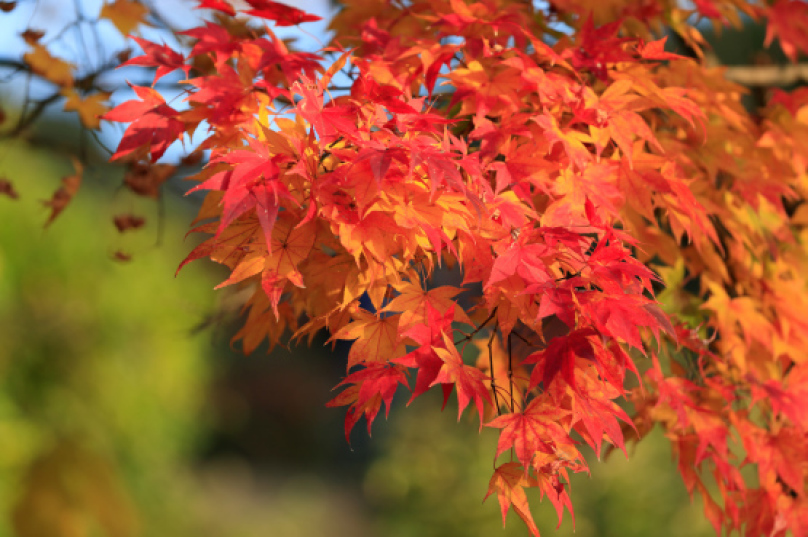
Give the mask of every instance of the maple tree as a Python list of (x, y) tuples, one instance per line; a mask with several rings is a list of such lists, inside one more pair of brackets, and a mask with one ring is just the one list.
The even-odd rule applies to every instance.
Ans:
[[(526, 493), (534, 487), (562, 514), (573, 510), (567, 484), (569, 473), (589, 471), (580, 449), (585, 443), (600, 456), (604, 442), (623, 451), (659, 423), (671, 442), (688, 492), (698, 492), (715, 530), (755, 535), (808, 535), (808, 361), (808, 281), (808, 204), (808, 90), (777, 91), (761, 109), (749, 111), (740, 102), (745, 90), (703, 60), (704, 40), (696, 23), (741, 26), (744, 19), (767, 20), (767, 43), (777, 39), (792, 62), (807, 51), (808, 4), (797, 1), (698, 0), (691, 7), (665, 2), (552, 0), (544, 10), (516, 0), (346, 0), (331, 24), (333, 41), (317, 53), (295, 51), (272, 30), (318, 20), (302, 10), (269, 0), (202, 0), (197, 7), (213, 13), (205, 25), (177, 34), (184, 51), (134, 36), (143, 53), (122, 63), (155, 68), (153, 83), (178, 70), (184, 75), (184, 100), (167, 101), (155, 87), (132, 84), (136, 97), (110, 109), (104, 95), (34, 38), (24, 60), (32, 72), (53, 83), (89, 130), (101, 121), (127, 124), (112, 159), (129, 166), (126, 183), (133, 191), (155, 198), (175, 167), (160, 160), (171, 145), (202, 137), (188, 161), (210, 154), (191, 191), (207, 191), (193, 231), (209, 235), (182, 263), (208, 258), (229, 268), (228, 284), (250, 289), (245, 323), (235, 337), (246, 351), (327, 331), (331, 341), (352, 341), (345, 377), (329, 406), (346, 407), (345, 437), (363, 417), (367, 427), (407, 389), (411, 401), (440, 384), (445, 404), (455, 394), (459, 414), (500, 432), (487, 496), (497, 495), (504, 519), (511, 508), (537, 536)], [(124, 34), (136, 32), (149, 10), (134, 0), (115, 0), (100, 11)], [(81, 165), (48, 203), (55, 219), (79, 188)], [(458, 286), (431, 284), (443, 267), (460, 269)], [(694, 58), (666, 51), (666, 34), (684, 41)], [(144, 224), (135, 214), (114, 219), (121, 232)], [(15, 193), (6, 179), (0, 192)]]

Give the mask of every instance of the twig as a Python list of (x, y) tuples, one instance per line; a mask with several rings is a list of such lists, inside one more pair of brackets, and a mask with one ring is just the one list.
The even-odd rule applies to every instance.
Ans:
[(454, 342), (454, 345), (458, 345), (464, 342), (468, 342), (478, 333), (493, 319), (496, 314), (498, 308), (496, 306), (491, 312), (488, 318), (471, 332), (467, 333), (460, 332), (465, 335), (460, 339)]
[[(56, 91), (44, 99), (36, 102), (34, 108), (27, 114), (27, 107), (30, 103), (30, 90), (26, 90), (25, 102), (18, 121), (14, 128), (4, 133), (0, 133), (0, 138), (5, 138), (18, 136), (42, 114), (46, 107), (62, 97), (61, 90)], [(91, 89), (97, 77), (115, 67), (115, 63), (111, 62), (103, 65), (93, 72), (75, 81), (74, 87), (79, 89), (86, 90)], [(26, 70), (29, 81), (33, 74), (26, 65)]]
[(497, 331), (492, 329), (491, 335), (487, 344), (489, 356), (489, 363), (491, 383), (491, 389), (494, 396), (494, 401), (498, 415), (501, 415), (501, 409), (498, 398), (497, 391), (494, 368), (493, 357), (493, 341)]
[(508, 357), (508, 373), (509, 385), (511, 404), (511, 412), (515, 411), (514, 388), (513, 378), (512, 355), (512, 340), (513, 330), (508, 335), (507, 347)]

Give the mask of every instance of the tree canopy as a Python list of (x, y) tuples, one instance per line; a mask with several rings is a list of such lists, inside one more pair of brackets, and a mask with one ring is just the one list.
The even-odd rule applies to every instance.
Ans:
[[(20, 135), (36, 117), (38, 107), (63, 98), (65, 110), (77, 112), (86, 130), (110, 121), (126, 128), (110, 159), (127, 167), (126, 186), (153, 199), (179, 166), (205, 161), (190, 191), (206, 193), (192, 230), (208, 237), (182, 263), (206, 258), (226, 266), (230, 274), (221, 285), (247, 289), (246, 321), (235, 337), (246, 352), (327, 331), (331, 341), (352, 341), (345, 375), (330, 406), (346, 407), (345, 437), (363, 417), (369, 433), (374, 419), (397, 398), (412, 400), (435, 387), (457, 402), (458, 416), (500, 431), (487, 496), (497, 496), (504, 520), (510, 509), (538, 536), (526, 494), (534, 487), (551, 501), (560, 517), (574, 509), (567, 488), (568, 473), (589, 471), (580, 450), (585, 444), (597, 454), (641, 439), (658, 423), (671, 441), (687, 490), (699, 494), (716, 533), (736, 531), (745, 535), (808, 535), (808, 362), (808, 252), (807, 248), (808, 89), (772, 90), (753, 108), (741, 103), (747, 91), (707, 60), (702, 29), (765, 21), (767, 45), (776, 41), (794, 64), (808, 49), (808, 4), (798, 1), (697, 0), (693, 2), (552, 0), (543, 5), (513, 0), (345, 0), (330, 24), (332, 41), (318, 51), (300, 51), (276, 35), (281, 27), (301, 27), (320, 18), (273, 0), (201, 0), (197, 6), (211, 16), (199, 27), (178, 31), (142, 2), (115, 0), (98, 13), (126, 36), (152, 23), (173, 31), (174, 45), (133, 35), (142, 52), (101, 62), (154, 68), (151, 84), (130, 84), (134, 97), (112, 108), (97, 81), (100, 70), (80, 71), (33, 35), (19, 67), (50, 83), (55, 92), (28, 108), (7, 134)], [(78, 193), (83, 165), (81, 161), (49, 202), (51, 224)], [(178, 71), (182, 98), (165, 98), (157, 84)], [(180, 161), (167, 158), (169, 148), (184, 144), (193, 150)], [(453, 286), (434, 280), (446, 268), (461, 274)], [(5, 179), (0, 190), (13, 197), (13, 183)], [(668, 44), (674, 37), (684, 45), (677, 53)], [(115, 225), (137, 228), (134, 218)]]

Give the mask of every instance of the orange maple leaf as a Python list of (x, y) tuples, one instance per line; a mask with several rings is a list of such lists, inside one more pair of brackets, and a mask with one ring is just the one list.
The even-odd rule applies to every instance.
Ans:
[(98, 129), (100, 124), (100, 116), (110, 110), (106, 104), (111, 94), (107, 92), (101, 92), (95, 93), (84, 98), (72, 88), (66, 88), (61, 92), (67, 99), (64, 106), (64, 111), (77, 111), (82, 124), (89, 129)]
[(511, 507), (524, 522), (534, 537), (539, 537), (539, 531), (530, 511), (527, 497), (524, 489), (538, 486), (536, 479), (526, 474), (521, 465), (515, 462), (510, 462), (497, 467), (489, 483), (489, 488), (484, 500), (488, 498), (491, 494), (496, 493), (500, 504), (503, 523), (505, 527), (507, 514)]
[(127, 36), (141, 24), (146, 24), (145, 18), (149, 13), (149, 9), (139, 2), (132, 0), (116, 0), (112, 3), (103, 5), (99, 17), (110, 20), (120, 33)]
[(23, 57), (24, 61), (30, 65), (33, 72), (58, 85), (64, 87), (72, 86), (74, 80), (73, 75), (74, 65), (62, 59), (52, 56), (48, 49), (44, 46), (39, 44), (34, 44), (32, 52), (25, 53)]

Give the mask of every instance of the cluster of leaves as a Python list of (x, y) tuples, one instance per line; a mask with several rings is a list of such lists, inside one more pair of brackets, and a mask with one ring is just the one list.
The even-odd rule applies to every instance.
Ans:
[[(668, 2), (553, 0), (545, 10), (516, 0), (348, 0), (331, 24), (334, 42), (318, 54), (292, 51), (271, 29), (316, 20), (311, 14), (268, 0), (247, 0), (243, 14), (225, 0), (203, 0), (198, 7), (214, 10), (218, 21), (183, 33), (194, 41), (186, 52), (138, 39), (144, 53), (127, 63), (156, 67), (155, 81), (174, 70), (193, 71), (182, 107), (169, 105), (155, 88), (132, 86), (137, 96), (102, 115), (105, 120), (130, 124), (113, 157), (154, 168), (169, 146), (202, 129), (210, 159), (193, 190), (208, 191), (194, 231), (211, 234), (185, 261), (208, 258), (230, 268), (226, 282), (252, 289), (245, 325), (237, 335), (248, 353), (267, 338), (273, 346), (289, 333), (301, 340), (327, 328), (333, 340), (352, 340), (347, 374), (331, 406), (347, 406), (346, 437), (363, 416), (368, 426), (404, 385), (415, 398), (439, 384), (446, 400), (456, 392), (459, 417), (471, 406), (480, 426), (501, 429), (488, 494), (497, 494), (504, 518), (511, 507), (537, 536), (525, 489), (538, 488), (562, 514), (572, 508), (567, 485), (569, 472), (588, 471), (578, 447), (585, 443), (600, 454), (603, 442), (624, 450), (625, 438), (640, 439), (658, 422), (673, 444), (687, 489), (702, 495), (706, 515), (716, 528), (756, 535), (808, 535), (808, 451), (807, 266), (808, 91), (780, 92), (752, 116), (739, 102), (744, 90), (701, 61), (704, 41), (694, 21), (740, 25), (743, 17), (768, 20), (768, 40), (777, 38), (792, 60), (807, 49), (808, 5), (792, 0), (763, 4), (734, 0), (697, 0), (690, 9)], [(462, 270), (462, 287), (430, 285), (437, 268), (445, 266)], [(676, 33), (694, 52), (694, 60), (665, 51), (664, 30)], [(476, 365), (463, 359), (469, 343), (483, 350)], [(623, 396), (634, 402), (635, 416), (629, 417), (615, 401)], [(653, 296), (664, 285), (663, 310)], [(258, 31), (245, 16), (263, 20)]]
[[(176, 31), (168, 20), (155, 8), (134, 0), (115, 0), (94, 6), (95, 12), (78, 1), (73, 4), (73, 18), (54, 31), (49, 32), (33, 27), (26, 28), (20, 35), (26, 48), (19, 59), (0, 57), (0, 67), (3, 71), (2, 83), (14, 83), (23, 80), (26, 91), (19, 114), (6, 113), (0, 108), (0, 138), (35, 138), (36, 124), (52, 105), (58, 105), (62, 111), (76, 114), (83, 129), (79, 133), (76, 154), (72, 156), (75, 173), (63, 178), (60, 187), (43, 204), (51, 210), (46, 225), (50, 225), (69, 205), (81, 188), (85, 171), (92, 163), (90, 135), (103, 146), (97, 132), (101, 129), (101, 116), (112, 108), (108, 102), (113, 92), (123, 84), (113, 77), (113, 70), (122, 65), (144, 65), (140, 60), (130, 60), (133, 47), (124, 40), (129, 34), (148, 26), (172, 34)], [(137, 195), (155, 199), (159, 198), (162, 185), (182, 166), (197, 166), (202, 154), (194, 154), (173, 165), (125, 158), (117, 160), (125, 169), (123, 186)], [(121, 232), (142, 227), (145, 223), (144, 217), (127, 213), (113, 216), (113, 224)], [(26, 2), (0, 2), (0, 21), (15, 16)], [(14, 183), (20, 179), (1, 177), (0, 194), (15, 200), (19, 196)], [(115, 259), (126, 261), (131, 255), (120, 251), (114, 254)], [(32, 90), (34, 80), (42, 89), (40, 96)], [(39, 3), (30, 2), (32, 19)], [(135, 42), (148, 47), (147, 42), (134, 38)], [(73, 57), (67, 54), (77, 50)]]

